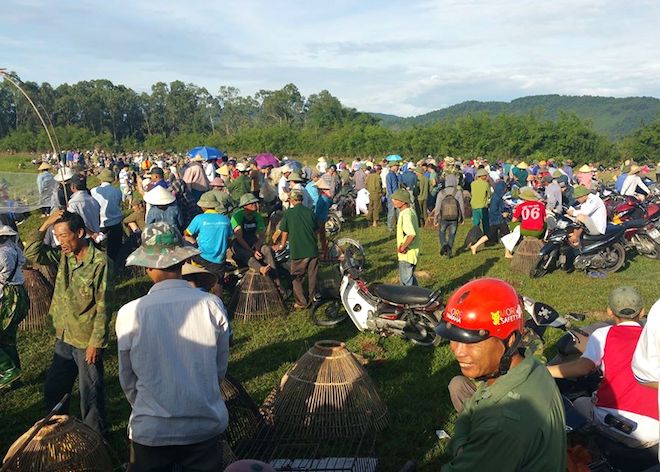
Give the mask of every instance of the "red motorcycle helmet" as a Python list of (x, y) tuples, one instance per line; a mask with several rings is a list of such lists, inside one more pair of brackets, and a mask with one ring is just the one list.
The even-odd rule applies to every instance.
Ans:
[(452, 294), (447, 302), (442, 318), (436, 329), (437, 334), (450, 340), (468, 344), (479, 342), (491, 337), (495, 337), (505, 341), (515, 332), (522, 333), (524, 326), (524, 315), (517, 292), (511, 285), (502, 280), (494, 278), (481, 278), (469, 282), (462, 286)]

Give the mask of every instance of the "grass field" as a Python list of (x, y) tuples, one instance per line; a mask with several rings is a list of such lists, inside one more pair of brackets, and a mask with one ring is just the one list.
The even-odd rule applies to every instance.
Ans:
[[(321, 328), (312, 324), (306, 311), (295, 311), (285, 318), (256, 323), (234, 323), (235, 343), (231, 350), (229, 372), (240, 380), (258, 403), (262, 401), (296, 359), (317, 339), (334, 339), (345, 341), (351, 350), (371, 360), (367, 368), (390, 412), (391, 424), (377, 439), (377, 451), (380, 458), (380, 471), (396, 471), (409, 459), (418, 460), (425, 471), (436, 470), (445, 459), (443, 447), (435, 436), (435, 429), (445, 429), (451, 434), (455, 417), (446, 389), (449, 379), (459, 371), (448, 346), (444, 345), (434, 349), (414, 346), (398, 338), (381, 338), (372, 334), (360, 333), (348, 322), (333, 328)], [(438, 255), (437, 233), (433, 230), (423, 230), (421, 256), (417, 271), (420, 285), (443, 289), (445, 299), (451, 291), (472, 278), (488, 275), (509, 280), (521, 293), (551, 304), (561, 312), (574, 311), (587, 313), (591, 318), (603, 316), (609, 290), (622, 283), (639, 287), (647, 302), (647, 309), (658, 297), (659, 262), (635, 256), (620, 272), (603, 279), (592, 279), (580, 272), (569, 274), (557, 272), (536, 281), (511, 272), (501, 246), (488, 247), (474, 256), (466, 251), (449, 260)], [(43, 380), (52, 355), (54, 339), (44, 333), (20, 333), (19, 345), (25, 372), (24, 386), (0, 395), (0, 453), (4, 453), (15, 439), (45, 414), (42, 405)], [(361, 217), (352, 226), (342, 231), (342, 235), (358, 239), (365, 247), (368, 262), (363, 275), (367, 281), (398, 282), (394, 244), (385, 227), (370, 228)], [(121, 459), (126, 460), (126, 428), (130, 409), (118, 383), (115, 339), (105, 354), (106, 380), (111, 444)], [(117, 281), (111, 309), (116, 312), (122, 304), (145, 293), (150, 285), (145, 277)], [(40, 223), (33, 215), (21, 228), (22, 233)], [(463, 242), (468, 226), (463, 224), (457, 236), (457, 245)], [(71, 404), (77, 409), (77, 398)]]

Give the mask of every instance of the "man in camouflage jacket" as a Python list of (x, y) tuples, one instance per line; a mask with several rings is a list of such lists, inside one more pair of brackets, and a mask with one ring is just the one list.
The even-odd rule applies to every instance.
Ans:
[[(46, 219), (31, 239), (25, 251), (26, 257), (35, 263), (59, 265), (49, 314), (56, 337), (54, 357), (46, 377), (44, 388), (46, 410), (51, 410), (67, 393), (71, 392), (77, 376), (79, 380), (81, 418), (86, 424), (101, 434), (105, 434), (105, 398), (102, 355), (103, 349), (107, 347), (110, 316), (106, 311), (109, 271), (107, 255), (97, 248), (85, 238), (86, 230), (82, 218), (76, 214), (58, 210)], [(55, 238), (60, 242), (60, 248), (53, 248), (43, 243), (46, 230), (52, 225)], [(67, 414), (70, 406), (68, 400), (60, 412)]]

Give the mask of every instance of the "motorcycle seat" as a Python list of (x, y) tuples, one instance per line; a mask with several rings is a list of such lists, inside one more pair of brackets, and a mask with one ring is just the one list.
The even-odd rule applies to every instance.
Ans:
[(414, 286), (406, 286), (383, 284), (375, 284), (370, 287), (369, 288), (372, 294), (381, 299), (387, 301), (397, 304), (416, 305), (422, 305), (428, 303), (431, 299), (434, 292), (431, 290), (426, 288)]
[(586, 241), (596, 241), (610, 238), (613, 234), (618, 233), (623, 233), (626, 228), (622, 225), (618, 225), (608, 224), (606, 228), (605, 234), (596, 234), (596, 235), (584, 233), (583, 238)]

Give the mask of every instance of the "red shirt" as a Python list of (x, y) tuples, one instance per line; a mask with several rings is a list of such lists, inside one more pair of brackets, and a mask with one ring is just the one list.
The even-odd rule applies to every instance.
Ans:
[(543, 229), (545, 221), (546, 213), (545, 207), (543, 203), (536, 201), (525, 201), (525, 202), (517, 206), (514, 212), (514, 217), (521, 222), (521, 230), (539, 231)]

